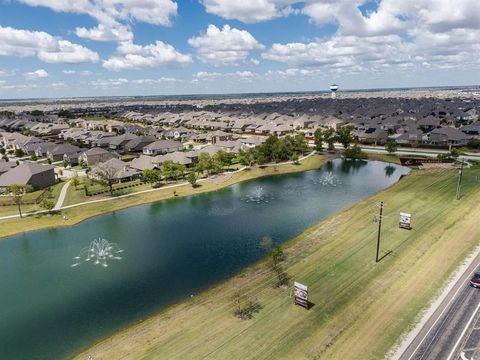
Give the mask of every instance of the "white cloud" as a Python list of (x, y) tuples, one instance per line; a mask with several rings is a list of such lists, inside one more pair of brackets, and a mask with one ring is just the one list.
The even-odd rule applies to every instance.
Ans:
[(76, 35), (79, 37), (97, 41), (127, 41), (133, 39), (133, 34), (128, 26), (117, 24), (111, 26), (107, 26), (100, 24), (96, 27), (88, 29), (84, 27), (77, 27), (75, 31)]
[(377, 10), (362, 15), (358, 7), (361, 1), (349, 0), (329, 1), (308, 2), (302, 9), (302, 13), (309, 16), (312, 22), (319, 26), (330, 23), (338, 23), (338, 29), (333, 36), (304, 43), (300, 42), (283, 44), (275, 43), (261, 55), (263, 59), (281, 62), (298, 67), (326, 67), (335, 72), (384, 71), (393, 68), (401, 70), (429, 67), (450, 68), (455, 67), (480, 66), (480, 2), (475, 0), (460, 0), (453, 2), (446, 0), (384, 0), (379, 2)]
[(86, 70), (79, 71), (75, 70), (62, 70), (63, 74), (68, 75), (73, 75), (86, 76), (90, 76), (92, 73), (90, 71)]
[(10, 70), (1, 70), (0, 68), (0, 77), (3, 77), (12, 76), (16, 73), (14, 71)]
[(24, 73), (25, 78), (29, 80), (34, 80), (43, 78), (47, 78), (49, 76), (48, 72), (43, 69), (38, 69), (38, 70), (30, 72)]
[(181, 80), (176, 78), (168, 77), (162, 77), (158, 79), (136, 79), (131, 81), (131, 83), (138, 85), (146, 85), (153, 84), (153, 85), (157, 84), (174, 83), (179, 83), (183, 81)]
[(110, 79), (102, 79), (96, 80), (89, 82), (89, 86), (90, 85), (97, 88), (118, 88), (118, 87), (129, 83), (129, 80), (125, 78), (114, 78)]
[(296, 1), (282, 0), (245, 0), (241, 1), (223, 0), (201, 0), (207, 12), (228, 19), (232, 19), (239, 20), (246, 23), (255, 23), (269, 20), (280, 17), (286, 16), (294, 12), (290, 4)]
[(172, 22), (172, 18), (177, 15), (177, 3), (171, 0), (77, 0), (73, 1), (59, 0), (19, 0), (23, 3), (32, 6), (40, 6), (47, 7), (58, 12), (65, 12), (82, 14), (86, 14), (96, 19), (98, 23), (96, 27), (89, 29), (82, 27), (76, 29), (77, 36), (99, 41), (124, 41), (133, 39), (133, 35), (130, 28), (129, 24), (135, 21), (148, 23), (156, 25), (170, 26)]
[(121, 42), (117, 49), (117, 54), (107, 60), (103, 61), (103, 67), (109, 70), (118, 71), (132, 69), (137, 69), (149, 67), (180, 66), (188, 64), (192, 62), (191, 56), (187, 54), (183, 54), (179, 52), (172, 46), (161, 41), (156, 41), (155, 43), (144, 46), (134, 44), (131, 42)]
[(202, 71), (196, 73), (192, 75), (192, 82), (194, 83), (202, 81), (213, 81), (221, 78), (225, 78), (236, 81), (249, 82), (259, 77), (259, 74), (248, 71), (224, 72), (226, 73), (214, 72), (206, 72)]
[(37, 56), (40, 60), (50, 63), (72, 63), (97, 62), (99, 58), (98, 54), (81, 45), (75, 44), (65, 40), (58, 39), (45, 32), (16, 29), (9, 27), (4, 27), (0, 26), (0, 55), (7, 56)]
[(188, 43), (197, 50), (197, 56), (202, 62), (211, 64), (215, 66), (230, 65), (234, 65), (246, 59), (251, 51), (263, 49), (264, 48), (248, 31), (232, 28), (226, 24), (221, 30), (214, 25), (209, 25), (205, 34), (197, 37), (193, 37), (188, 40)]

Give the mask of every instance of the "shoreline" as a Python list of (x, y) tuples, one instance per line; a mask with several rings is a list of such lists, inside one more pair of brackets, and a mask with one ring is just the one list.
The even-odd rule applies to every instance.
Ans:
[[(175, 342), (185, 340), (184, 338), (189, 336), (182, 333), (182, 329), (178, 329), (178, 325), (168, 330), (170, 322), (180, 324), (180, 328), (185, 327), (184, 331), (189, 332), (190, 326), (198, 325), (197, 319), (191, 320), (196, 314), (195, 308), (202, 308), (197, 310), (207, 311), (206, 306), (212, 312), (211, 316), (215, 319), (215, 309), (210, 308), (212, 303), (219, 306), (225, 305), (223, 298), (220, 302), (217, 296), (211, 294), (214, 293), (218, 294), (218, 290), (231, 290), (231, 288), (240, 288), (247, 283), (257, 284), (263, 276), (258, 274), (265, 266), (265, 259), (262, 259), (257, 262), (247, 267), (237, 274), (204, 290), (190, 299), (185, 299), (166, 308), (146, 318), (135, 324), (127, 326), (111, 335), (101, 339), (81, 352), (76, 355), (74, 359), (81, 359), (91, 354), (96, 358), (103, 359), (107, 359), (113, 355), (123, 354), (135, 356), (160, 351), (162, 346), (167, 346), (168, 351), (173, 351), (169, 346), (173, 340)], [(414, 183), (419, 182), (424, 183), (425, 179), (424, 175), (417, 172), (412, 172), (409, 176), (386, 189), (382, 190), (366, 199), (362, 200), (343, 209), (317, 224), (307, 229), (293, 238), (285, 242), (282, 246), (288, 256), (296, 252), (300, 251), (299, 259), (292, 260), (288, 265), (288, 269), (297, 268), (305, 265), (299, 263), (308, 262), (309, 258), (315, 250), (308, 249), (304, 246), (313, 246), (306, 241), (312, 237), (326, 235), (331, 236), (336, 226), (342, 226), (342, 222), (348, 222), (350, 216), (355, 216), (356, 211), (372, 201), (377, 199), (382, 196), (403, 191)], [(429, 299), (431, 294), (434, 294), (436, 289), (443, 283), (443, 275), (449, 274), (439, 274), (433, 287), (427, 294), (418, 295), (415, 300), (415, 306), (411, 309), (401, 310), (409, 312), (407, 319), (396, 314), (398, 323), (394, 324), (394, 329), (390, 331), (396, 335), (396, 331), (408, 328), (408, 322), (416, 319), (417, 309), (424, 301)], [(410, 262), (414, 260), (412, 265), (417, 266), (422, 262), (423, 258), (417, 256), (412, 258), (409, 253), (417, 253), (411, 248), (422, 247), (422, 244), (414, 245), (409, 241), (402, 257), (409, 258), (404, 262)], [(451, 265), (461, 260), (463, 253), (471, 247), (471, 239), (465, 239), (462, 244), (463, 248), (457, 248), (461, 245), (452, 245), (457, 253), (450, 260)], [(372, 280), (374, 283), (377, 277), (387, 276), (378, 271), (391, 272), (380, 265), (373, 270), (375, 274)], [(368, 299), (366, 306), (369, 307), (370, 311), (375, 311), (374, 303), (377, 301), (373, 295), (372, 299)], [(394, 257), (387, 260), (403, 270), (404, 264), (398, 264), (398, 260)], [(243, 320), (227, 319), (231, 322), (241, 322), (247, 324), (256, 320), (257, 315), (254, 315), (254, 319), (243, 322)], [(423, 237), (432, 242), (431, 235), (431, 230), (425, 230)], [(320, 344), (320, 354), (328, 353), (332, 350), (327, 345), (324, 349)], [(319, 247), (326, 247), (330, 246), (329, 241), (322, 239)], [(435, 172), (429, 171), (430, 178), (435, 178)], [(277, 321), (277, 319), (273, 318), (267, 313), (268, 320)], [(472, 207), (472, 201), (468, 201), (466, 207)], [(201, 314), (197, 316), (203, 319), (209, 316)], [(383, 297), (388, 296), (382, 291), (378, 294)], [(346, 304), (346, 308), (359, 305)], [(471, 215), (466, 219), (462, 221), (471, 221)], [(449, 227), (445, 232), (449, 233), (452, 231)], [(207, 344), (203, 350), (207, 351), (209, 347)], [(296, 316), (302, 316), (304, 313), (299, 312)], [(204, 341), (208, 343), (210, 339), (207, 337)], [(261, 316), (265, 310), (261, 310), (259, 316)], [(235, 351), (239, 351), (238, 347), (234, 347)], [(297, 309), (290, 309), (290, 313)], [(390, 342), (393, 337), (388, 337)], [(422, 256), (430, 257), (422, 253)], [(438, 253), (435, 259), (438, 260)], [(408, 281), (415, 281), (409, 278)], [(408, 271), (404, 269), (402, 273)], [(179, 351), (184, 350), (179, 347)], [(416, 228), (420, 229), (419, 224)], [(345, 330), (346, 333), (351, 330)], [(352, 299), (356, 299), (353, 295)], [(315, 307), (319, 307), (318, 303)], [(188, 314), (192, 312), (192, 316)], [(398, 312), (398, 309), (393, 309)]]
[[(144, 318), (136, 321), (119, 329), (112, 334), (101, 338), (97, 341), (74, 354), (73, 359), (81, 360), (88, 356), (88, 350), (93, 348), (121, 334), (134, 332), (138, 328), (143, 326), (148, 322), (162, 316), (178, 307), (184, 306), (191, 302), (195, 302), (195, 297), (200, 296), (205, 296), (205, 294), (212, 292), (234, 281), (238, 278), (257, 273), (261, 268), (265, 267), (269, 256), (265, 256), (225, 279), (204, 288), (197, 293), (168, 305), (163, 309), (156, 311)], [(287, 252), (289, 248), (293, 246), (303, 238), (318, 229), (333, 221), (344, 213), (350, 211), (361, 203), (365, 202), (374, 197), (375, 197), (400, 183), (405, 177), (410, 176), (411, 172), (406, 175), (401, 176), (397, 181), (388, 187), (378, 191), (372, 194), (368, 197), (348, 205), (344, 208), (330, 215), (323, 220), (305, 229), (293, 237), (284, 242), (279, 246)], [(385, 159), (381, 157), (367, 158), (366, 161), (376, 161), (388, 164), (393, 164), (400, 165), (398, 160), (398, 162), (390, 158)], [(339, 153), (333, 154), (323, 153), (320, 155), (326, 158), (321, 165), (322, 167), (327, 161), (340, 158)], [(239, 181), (234, 183), (255, 180), (259, 178), (293, 173), (295, 172), (286, 172), (286, 173), (267, 175)], [(304, 172), (314, 170), (313, 168), (296, 172)], [(232, 185), (221, 186), (219, 189)], [(267, 165), (271, 167), (276, 165)]]
[[(0, 220), (0, 241), (10, 237), (34, 231), (55, 228), (74, 226), (88, 219), (128, 208), (170, 199), (184, 197), (218, 190), (240, 182), (271, 176), (302, 172), (319, 168), (328, 160), (336, 158), (339, 154), (330, 154), (326, 153), (318, 154), (313, 152), (300, 159), (299, 165), (287, 162), (259, 167), (257, 165), (247, 169), (221, 173), (218, 177), (229, 176), (224, 181), (216, 182), (216, 178), (207, 178), (200, 182), (201, 186), (193, 188), (188, 182), (165, 186), (157, 189), (150, 189), (139, 193), (122, 195), (118, 197), (98, 199), (87, 203), (67, 205), (61, 208), (59, 213), (49, 215), (44, 212), (28, 215), (21, 219), (17, 217)], [(63, 220), (63, 216), (67, 216), (67, 220)]]

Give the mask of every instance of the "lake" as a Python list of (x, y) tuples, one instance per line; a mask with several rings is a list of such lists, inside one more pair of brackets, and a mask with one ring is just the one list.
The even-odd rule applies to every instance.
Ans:
[[(262, 237), (270, 236), (276, 245), (288, 240), (337, 211), (391, 185), (408, 172), (407, 168), (375, 161), (348, 161), (339, 159), (329, 162), (320, 169), (300, 173), (263, 178), (236, 184), (218, 191), (143, 205), (96, 217), (72, 227), (37, 231), (0, 240), (0, 359), (66, 359), (97, 341), (166, 307), (231, 276), (265, 255), (258, 244)], [(120, 260), (109, 259), (107, 268), (87, 261), (73, 268), (74, 258), (96, 238), (104, 238), (117, 244), (122, 251)]]

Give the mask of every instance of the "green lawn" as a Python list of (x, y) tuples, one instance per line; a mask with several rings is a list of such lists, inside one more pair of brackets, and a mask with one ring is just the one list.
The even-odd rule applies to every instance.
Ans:
[[(274, 276), (264, 263), (256, 264), (234, 278), (171, 308), (102, 342), (80, 355), (77, 359), (85, 359), (89, 353), (96, 359), (307, 359), (382, 359), (403, 333), (412, 327), (419, 313), (441, 289), (446, 280), (472, 249), (478, 244), (480, 237), (479, 217), (480, 185), (477, 180), (480, 169), (474, 168), (465, 170), (463, 195), (460, 201), (455, 200), (457, 170), (434, 170), (414, 171), (394, 186), (333, 216), (284, 245), (287, 257), (285, 268), (292, 279), (309, 285), (309, 297), (314, 306), (308, 311), (294, 305), (290, 289), (273, 289)], [(261, 310), (249, 320), (241, 320), (234, 317), (232, 295), (239, 290), (261, 305)], [(377, 265), (374, 260), (375, 256), (377, 224), (372, 222), (373, 213), (379, 211), (375, 205), (379, 201), (385, 201), (381, 255), (389, 254)], [(413, 227), (411, 231), (398, 229), (398, 217), (401, 210), (413, 213)]]
[[(17, 214), (18, 210), (16, 205), (12, 206), (0, 206), (0, 216), (5, 216)], [(64, 182), (60, 182), (52, 186), (53, 191), (52, 192), (52, 197), (49, 199), (55, 202), (57, 200)], [(37, 199), (45, 190), (38, 190), (25, 194), (22, 201), (29, 201)], [(38, 203), (37, 205), (22, 205), (21, 208), (23, 213), (27, 213), (33, 211), (42, 210)], [(2, 195), (2, 199), (10, 199), (10, 197), (3, 197)]]

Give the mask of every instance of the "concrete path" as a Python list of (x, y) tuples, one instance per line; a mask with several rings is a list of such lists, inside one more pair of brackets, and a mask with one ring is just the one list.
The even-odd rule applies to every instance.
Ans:
[(55, 206), (53, 210), (59, 210), (61, 209), (67, 193), (69, 185), (70, 185), (70, 181), (67, 181), (62, 188), (60, 194), (58, 198)]

